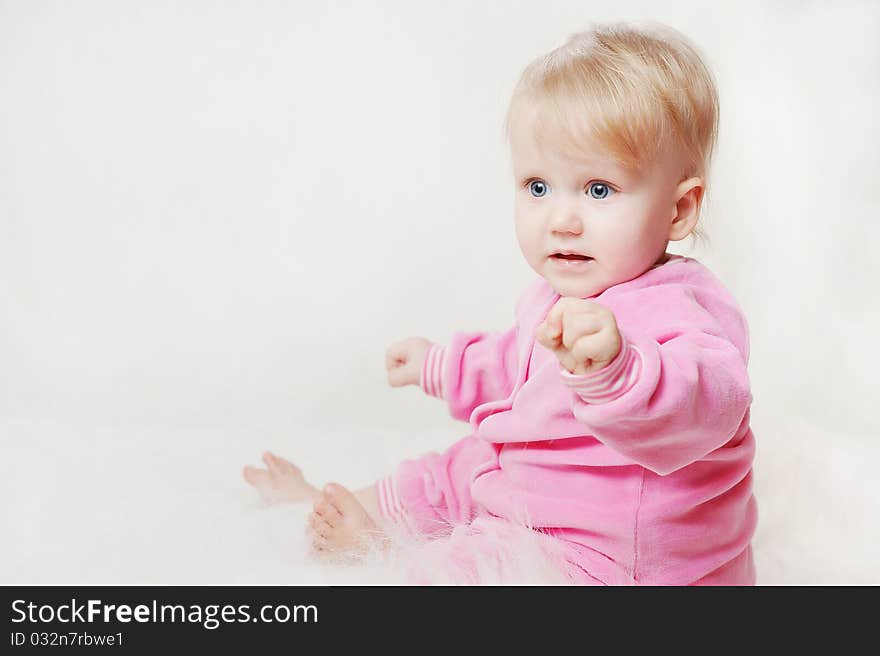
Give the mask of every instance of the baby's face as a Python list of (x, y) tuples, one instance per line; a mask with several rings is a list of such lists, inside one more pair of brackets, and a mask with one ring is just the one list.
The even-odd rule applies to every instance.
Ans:
[(597, 295), (609, 287), (639, 276), (664, 257), (670, 234), (670, 225), (676, 213), (676, 188), (680, 180), (679, 171), (671, 157), (661, 158), (651, 170), (638, 173), (629, 172), (600, 152), (571, 159), (536, 143), (526, 122), (522, 121), (512, 127), (511, 143), (515, 184), (515, 220), (518, 242), (527, 261), (560, 295), (585, 298)]

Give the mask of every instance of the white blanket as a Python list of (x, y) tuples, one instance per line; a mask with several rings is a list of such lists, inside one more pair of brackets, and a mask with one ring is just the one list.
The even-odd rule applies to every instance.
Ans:
[[(65, 425), (40, 420), (0, 419), (4, 538), (0, 545), (0, 584), (256, 584), (403, 583), (401, 562), (372, 561), (357, 567), (321, 564), (308, 556), (304, 528), (307, 506), (265, 507), (239, 476), (242, 464), (258, 462), (260, 450), (269, 447), (298, 462), (315, 482), (334, 480), (357, 487), (384, 473), (402, 453), (412, 455), (453, 442), (456, 436), (437, 429), (414, 440), (399, 428), (386, 430), (342, 425), (289, 429), (261, 427), (260, 431), (163, 426), (113, 428)], [(870, 482), (880, 446), (860, 436), (825, 433), (793, 419), (754, 416), (759, 447), (755, 470), (760, 519), (754, 543), (759, 584), (880, 584), (880, 560), (878, 556), (880, 504)], [(558, 582), (538, 569), (526, 568), (498, 582)], [(345, 446), (343, 454), (317, 445), (350, 444), (353, 435), (364, 448)], [(387, 449), (366, 448), (368, 444), (387, 444)]]

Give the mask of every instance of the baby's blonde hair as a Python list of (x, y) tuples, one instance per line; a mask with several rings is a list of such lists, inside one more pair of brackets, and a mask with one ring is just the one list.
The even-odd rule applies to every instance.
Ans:
[(717, 89), (711, 73), (693, 44), (679, 32), (662, 24), (616, 24), (592, 25), (589, 30), (573, 34), (565, 44), (536, 59), (525, 68), (513, 93), (504, 125), (505, 136), (510, 141), (511, 127), (524, 101), (535, 110), (535, 137), (540, 142), (548, 141), (572, 156), (600, 147), (628, 170), (639, 170), (653, 163), (663, 149), (670, 148), (683, 155), (684, 163), (681, 180), (694, 176), (703, 177), (705, 191), (712, 154), (717, 140), (719, 105)]

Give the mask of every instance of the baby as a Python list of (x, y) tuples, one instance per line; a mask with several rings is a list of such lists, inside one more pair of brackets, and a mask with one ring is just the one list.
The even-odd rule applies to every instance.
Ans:
[(317, 490), (293, 464), (267, 452), (263, 468), (245, 467), (244, 478), (271, 501), (314, 502), (308, 525), (316, 552), (358, 552), (365, 536), (387, 541), (388, 527), (400, 526), (454, 550), (481, 543), (493, 549), (486, 526), (501, 524), (526, 526), (571, 564), (575, 582), (663, 585), (752, 585), (756, 580), (750, 543), (758, 519), (751, 478), (755, 443), (749, 423), (748, 328), (740, 307), (716, 277), (697, 260), (667, 253), (668, 243), (695, 233), (718, 125), (718, 99), (712, 76), (689, 41), (670, 28), (604, 24), (578, 34), (525, 69), (513, 93), (505, 123), (515, 175), (515, 230), (523, 256), (539, 277), (518, 298), (514, 327), (501, 333), (459, 332), (444, 347), (417, 336), (395, 343), (387, 351), (388, 382), (394, 387), (419, 384), (427, 394), (444, 399), (452, 416), (470, 423), (470, 433), (443, 453), (405, 461), (387, 478), (354, 493), (335, 483)]

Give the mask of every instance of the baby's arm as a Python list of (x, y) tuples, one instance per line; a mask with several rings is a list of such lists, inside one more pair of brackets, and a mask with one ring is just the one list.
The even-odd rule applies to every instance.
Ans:
[(607, 368), (579, 377), (562, 370), (563, 380), (572, 388), (572, 413), (588, 427), (599, 441), (663, 476), (696, 461), (722, 446), (734, 437), (748, 411), (751, 397), (746, 365), (742, 355), (733, 343), (721, 336), (697, 330), (685, 332), (661, 343), (643, 334), (622, 332), (622, 348), (616, 359)]
[(513, 389), (517, 372), (517, 327), (515, 325), (504, 332), (461, 332), (454, 334), (448, 345), (436, 354), (435, 364), (433, 371), (426, 369), (424, 376), (426, 390), (436, 389), (435, 395), (446, 400), (451, 414), (454, 418), (467, 421), (475, 408), (481, 404), (506, 398)]
[[(523, 310), (535, 303), (544, 303), (549, 288), (543, 278), (538, 277), (518, 298), (514, 313), (518, 320), (510, 329), (500, 332), (455, 332), (447, 345), (443, 346), (421, 338), (411, 338), (392, 346), (388, 353), (389, 381), (391, 385), (418, 384), (427, 394), (446, 400), (451, 414), (456, 419), (468, 421), (474, 409), (483, 403), (505, 399), (512, 393), (518, 371), (518, 322)], [(408, 366), (399, 375), (391, 371), (408, 362)]]
[[(695, 304), (690, 296), (666, 292), (662, 300), (669, 315), (681, 317), (675, 330), (663, 330), (655, 338), (643, 323), (630, 321), (618, 327), (612, 313), (606, 307), (590, 316), (588, 301), (567, 299), (565, 327), (560, 333), (560, 324), (539, 327), (538, 339), (559, 356), (562, 381), (572, 390), (572, 412), (598, 440), (658, 474), (664, 475), (696, 461), (722, 446), (734, 437), (747, 414), (751, 398), (745, 355), (725, 334), (715, 319)], [(586, 354), (588, 367), (581, 365)]]
[(413, 337), (390, 346), (386, 358), (389, 383), (393, 386), (418, 385), (428, 394), (446, 400), (453, 418), (467, 421), (474, 408), (483, 403), (505, 398), (513, 388), (517, 371), (517, 330), (515, 326), (503, 332), (461, 332), (454, 334), (448, 345), (440, 346), (420, 337)]

